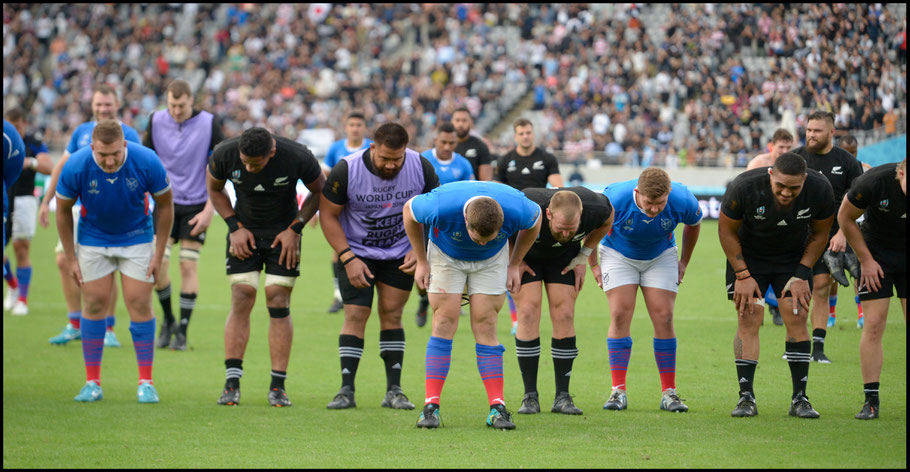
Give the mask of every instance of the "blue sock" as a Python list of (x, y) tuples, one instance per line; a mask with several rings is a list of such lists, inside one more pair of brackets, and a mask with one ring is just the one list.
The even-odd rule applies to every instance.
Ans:
[(76, 311), (74, 312), (68, 312), (68, 319), (71, 325), (76, 329), (80, 329), (81, 325), (81, 321), (82, 311)]
[(662, 390), (670, 388), (675, 388), (675, 370), (676, 362), (677, 338), (663, 339), (653, 338), (653, 346), (655, 358), (661, 380)]
[(100, 372), (103, 349), (103, 343), (105, 332), (105, 324), (104, 320), (92, 320), (82, 317), (80, 321), (83, 353), (87, 377), (86, 381), (91, 380), (100, 382)]
[(3, 263), (4, 273), (4, 279), (12, 285), (11, 281), (16, 282), (8, 259), (4, 259)]
[(156, 318), (150, 320), (145, 322), (139, 322), (131, 321), (129, 330), (131, 334), (136, 354), (139, 371), (139, 380), (152, 380), (152, 368), (154, 353), (154, 338), (156, 326)]
[[(832, 295), (834, 296), (829, 296), (829, 309), (832, 308), (836, 307), (837, 303), (837, 295)], [(21, 277), (20, 279), (20, 285), (21, 283)]]
[(113, 330), (113, 329), (115, 325), (115, 315), (111, 314), (106, 317), (105, 321), (107, 330)]
[(765, 300), (767, 304), (773, 307), (778, 308), (778, 301), (773, 289), (770, 284), (765, 295)]
[(515, 303), (510, 293), (508, 291), (507, 293), (507, 297), (510, 313), (513, 314), (517, 313), (517, 311)]
[(32, 267), (21, 267), (17, 268), (16, 273), (16, 277), (18, 278), (19, 286), (19, 299), (25, 301), (27, 298), (30, 281), (32, 273)]
[(425, 383), (426, 397), (425, 404), (432, 403), (439, 405), (440, 401), (441, 391), (444, 386), (450, 366), (451, 360), (452, 340), (431, 336), (427, 345), (425, 364)]

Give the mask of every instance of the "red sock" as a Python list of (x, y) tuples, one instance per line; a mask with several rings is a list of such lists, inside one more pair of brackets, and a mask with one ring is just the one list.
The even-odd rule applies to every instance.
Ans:
[(860, 303), (857, 303), (858, 314), (858, 318), (861, 319), (864, 317), (863, 311), (862, 307)]
[(502, 377), (493, 378), (482, 379), (488, 396), (489, 405), (500, 404), (505, 404), (503, 398), (504, 382)]
[(81, 318), (71, 318), (69, 320), (74, 329), (81, 329)]
[(626, 370), (620, 370), (616, 369), (611, 371), (612, 383), (612, 387), (624, 390), (626, 389)]
[(659, 374), (661, 379), (662, 391), (671, 388), (675, 388), (675, 372), (663, 372)]
[(7, 279), (6, 280), (8, 284), (9, 288), (14, 290), (18, 289), (18, 282), (16, 278), (12, 277)]
[(100, 365), (96, 366), (90, 366), (86, 365), (86, 381), (93, 381), (100, 386), (100, 371), (101, 369)]
[(152, 376), (152, 365), (138, 367), (139, 375), (139, 382), (146, 381), (151, 382)]
[(441, 392), (445, 383), (445, 379), (427, 378), (425, 380), (425, 389), (426, 391), (425, 404), (431, 403), (440, 404)]

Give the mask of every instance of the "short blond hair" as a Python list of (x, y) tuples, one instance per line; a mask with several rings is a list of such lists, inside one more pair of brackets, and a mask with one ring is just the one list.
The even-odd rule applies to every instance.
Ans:
[(668, 194), (671, 188), (671, 183), (669, 175), (665, 170), (655, 167), (651, 167), (644, 170), (640, 175), (638, 182), (638, 189), (641, 194), (650, 199), (656, 199)]
[(467, 206), (465, 210), (466, 223), (467, 227), (477, 233), (480, 237), (485, 238), (490, 236), (498, 232), (502, 226), (504, 219), (502, 208), (495, 200), (489, 197), (482, 197), (473, 200)]
[(558, 213), (568, 220), (574, 220), (582, 211), (582, 202), (579, 196), (573, 192), (568, 190), (560, 190), (553, 195), (549, 203), (548, 207), (551, 213)]
[(116, 120), (108, 119), (110, 120), (102, 120), (97, 123), (93, 130), (92, 139), (95, 142), (100, 142), (106, 144), (111, 144), (123, 140), (124, 136), (122, 128), (119, 122)]

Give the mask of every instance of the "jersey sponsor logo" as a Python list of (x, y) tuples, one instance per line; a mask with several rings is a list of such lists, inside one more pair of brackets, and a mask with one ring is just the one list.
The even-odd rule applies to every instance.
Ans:
[(879, 207), (880, 205), (879, 210), (883, 212), (887, 212), (889, 211), (887, 207), (889, 206), (889, 199), (885, 199), (880, 202)]
[(282, 177), (276, 178), (273, 184), (275, 186), (284, 186), (288, 185), (288, 178), (289, 177), (286, 176)]
[(264, 187), (260, 184), (258, 184), (255, 188), (254, 186), (254, 191), (265, 191)]
[(572, 240), (573, 242), (582, 240), (586, 235), (586, 232), (582, 232), (577, 234), (572, 238)]
[(661, 223), (661, 228), (666, 231), (670, 229), (672, 225), (672, 220), (665, 218), (661, 218), (660, 225)]
[(453, 240), (461, 242), (462, 240), (462, 234), (460, 231), (456, 231), (451, 234), (451, 237)]
[(468, 149), (467, 151), (466, 149), (465, 156), (468, 157), (472, 157), (472, 158), (477, 156), (477, 150), (475, 149)]
[(239, 170), (234, 170), (232, 173), (232, 178), (239, 178), (241, 174), (241, 171)]
[(648, 224), (653, 221), (653, 217), (652, 219), (644, 219), (643, 217), (642, 221), (646, 224)]
[(766, 218), (763, 216), (765, 212), (765, 206), (761, 206), (757, 208), (755, 218), (757, 220), (763, 220)]
[(98, 183), (97, 180), (93, 179), (90, 183), (90, 188), (88, 192), (88, 193), (93, 194), (100, 194), (100, 192), (97, 187), (98, 187)]
[(132, 178), (126, 178), (125, 180), (130, 191), (135, 191), (138, 189), (139, 185), (138, 181), (136, 179)]
[(622, 228), (623, 231), (631, 231), (632, 229), (633, 222), (632, 218), (628, 218)]
[(114, 177), (113, 179), (107, 178), (104, 179), (110, 183), (110, 184), (114, 184), (119, 177)]
[(524, 168), (521, 172), (521, 174), (526, 175), (530, 174), (531, 172), (528, 168)]
[(556, 242), (550, 247), (562, 247), (562, 244), (560, 242)]
[(517, 168), (515, 160), (511, 160), (508, 164), (507, 167), (507, 171), (511, 172), (512, 171), (516, 170)]
[(537, 170), (542, 170), (544, 169), (544, 165), (543, 161), (535, 161), (532, 165), (532, 169)]
[(831, 174), (838, 175), (842, 175), (843, 173), (841, 166), (833, 166), (831, 170)]
[(781, 220), (777, 225), (778, 226), (787, 226), (787, 224), (785, 220)]
[(805, 208), (807, 209), (802, 209), (797, 212), (796, 220), (797, 219), (804, 219), (812, 217), (811, 213), (807, 213), (812, 209), (810, 208)]

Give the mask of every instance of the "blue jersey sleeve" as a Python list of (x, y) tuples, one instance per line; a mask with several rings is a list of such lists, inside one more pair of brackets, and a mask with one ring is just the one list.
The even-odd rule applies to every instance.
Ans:
[(414, 197), (411, 201), (411, 210), (416, 220), (422, 224), (427, 225), (436, 226), (438, 221), (438, 203), (437, 195), (434, 192), (423, 194)]
[(539, 205), (529, 199), (525, 198), (523, 201), (523, 210), (520, 222), (520, 230), (532, 229), (539, 219), (541, 210)]
[(74, 154), (79, 149), (78, 145), (78, 141), (81, 134), (81, 126), (74, 131), (68, 144), (66, 150), (70, 155)]
[(146, 171), (148, 191), (154, 196), (158, 196), (164, 193), (170, 189), (169, 180), (165, 169), (159, 160), (155, 159), (151, 159), (147, 170)]
[(56, 190), (57, 195), (63, 198), (74, 200), (80, 196), (75, 159), (70, 158), (64, 166), (59, 177)]
[(684, 209), (682, 215), (682, 223), (692, 226), (699, 224), (703, 217), (700, 205), (697, 199), (691, 191), (686, 187), (686, 193)]
[(342, 152), (343, 145), (342, 141), (335, 141), (330, 147), (325, 157), (324, 161), (326, 166), (333, 168), (338, 161), (343, 156), (339, 156)]
[(22, 171), (23, 163), (25, 156), (25, 146), (22, 138), (14, 126), (9, 122), (4, 120), (3, 125), (4, 141), (3, 145), (4, 159), (3, 179), (6, 186), (11, 186), (18, 178)]
[(130, 141), (141, 144), (141, 140), (137, 131), (128, 125), (122, 124), (122, 128), (124, 133), (125, 140)]

